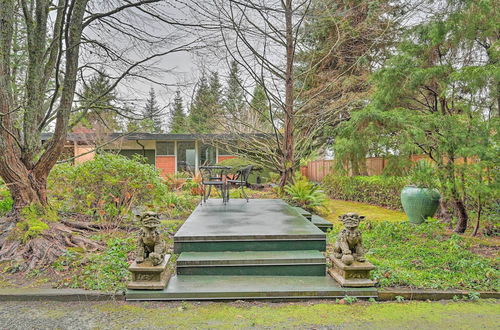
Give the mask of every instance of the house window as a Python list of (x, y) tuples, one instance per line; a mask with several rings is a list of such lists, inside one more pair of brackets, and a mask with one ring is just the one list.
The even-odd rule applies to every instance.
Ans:
[(215, 147), (209, 145), (201, 144), (199, 148), (199, 164), (202, 165), (212, 165), (216, 163), (216, 151)]
[(218, 155), (221, 156), (229, 156), (233, 155), (232, 153), (225, 150), (219, 147), (218, 150)]
[(194, 141), (184, 142), (177, 142), (177, 170), (180, 172), (193, 172), (194, 174), (196, 162), (196, 150)]
[(174, 142), (156, 142), (156, 154), (160, 156), (171, 156), (175, 155), (175, 146)]

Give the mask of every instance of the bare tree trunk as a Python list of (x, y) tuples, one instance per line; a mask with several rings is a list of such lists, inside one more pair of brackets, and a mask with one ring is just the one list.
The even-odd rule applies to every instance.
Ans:
[(480, 222), (482, 211), (481, 199), (479, 197), (478, 202), (478, 207), (476, 221), (475, 227), (473, 231), (472, 236), (476, 236), (478, 233), (480, 225)]
[(467, 212), (465, 206), (463, 202), (460, 198), (456, 197), (454, 197), (453, 201), (456, 209), (457, 211), (457, 215), (458, 219), (456, 227), (454, 231), (458, 233), (463, 233), (465, 232), (467, 228), (468, 218)]
[(285, 85), (285, 106), (284, 135), (282, 151), (283, 149), (283, 170), (280, 182), (280, 186), (283, 187), (292, 179), (295, 165), (294, 158), (294, 85), (293, 67), (294, 61), (295, 49), (293, 32), (292, 11), (292, 0), (287, 0), (284, 7), (285, 11), (286, 46), (286, 62)]

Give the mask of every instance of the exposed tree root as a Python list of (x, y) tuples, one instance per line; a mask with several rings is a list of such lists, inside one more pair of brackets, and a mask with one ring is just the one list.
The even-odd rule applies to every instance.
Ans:
[(88, 234), (94, 232), (99, 229), (90, 224), (80, 223), (75, 224), (70, 222), (50, 223), (49, 228), (36, 237), (24, 243), (17, 239), (15, 233), (15, 224), (12, 219), (4, 218), (0, 220), (0, 261), (13, 261), (18, 263), (21, 271), (28, 271), (37, 267), (42, 267), (50, 265), (60, 256), (66, 252), (68, 247), (77, 247), (90, 252), (103, 249), (102, 245), (88, 238)]

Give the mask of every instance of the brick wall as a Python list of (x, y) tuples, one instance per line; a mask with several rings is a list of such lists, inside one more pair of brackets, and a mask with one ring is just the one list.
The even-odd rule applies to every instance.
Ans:
[(175, 166), (176, 168), (175, 160), (175, 156), (156, 156), (156, 166), (160, 171), (161, 175), (164, 176), (168, 174), (172, 174), (175, 173)]
[(217, 163), (221, 163), (219, 162), (223, 161), (227, 159), (231, 159), (236, 157), (235, 156), (229, 155), (219, 155), (217, 161)]

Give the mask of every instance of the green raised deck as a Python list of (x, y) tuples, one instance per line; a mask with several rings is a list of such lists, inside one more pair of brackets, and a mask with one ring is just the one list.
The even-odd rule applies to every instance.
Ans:
[(247, 251), (313, 250), (326, 251), (326, 238), (325, 234), (301, 215), (292, 207), (283, 201), (276, 199), (263, 199), (251, 200), (247, 204), (246, 200), (234, 199), (224, 205), (220, 199), (211, 199), (205, 204), (198, 206), (174, 236), (174, 252), (179, 254), (183, 252)]
[(326, 259), (322, 253), (316, 250), (301, 250), (297, 251), (256, 251), (234, 252), (182, 252), (177, 261), (177, 275), (258, 275), (291, 276), (325, 276), (326, 263)]
[(230, 300), (237, 299), (293, 299), (316, 298), (341, 298), (347, 295), (360, 298), (366, 298), (377, 297), (377, 292), (375, 288), (342, 288), (329, 276), (287, 276), (281, 277), (275, 276), (183, 276), (172, 276), (166, 289), (158, 291), (128, 290), (126, 300), (211, 300), (226, 299)]
[(205, 204), (199, 205), (174, 236), (174, 250), (178, 255), (176, 267), (176, 275), (171, 278), (166, 288), (162, 290), (126, 290), (126, 300), (198, 300), (243, 299), (338, 298), (348, 295), (362, 298), (377, 297), (375, 288), (343, 288), (326, 273), (326, 260), (324, 255), (326, 248), (326, 234), (304, 216), (312, 218), (311, 214), (293, 207), (281, 200), (273, 199), (244, 200), (232, 199), (225, 205), (218, 199), (211, 199)]
[(317, 215), (312, 215), (311, 222), (317, 227), (324, 232), (326, 232), (329, 230), (333, 229), (333, 224), (327, 220)]

